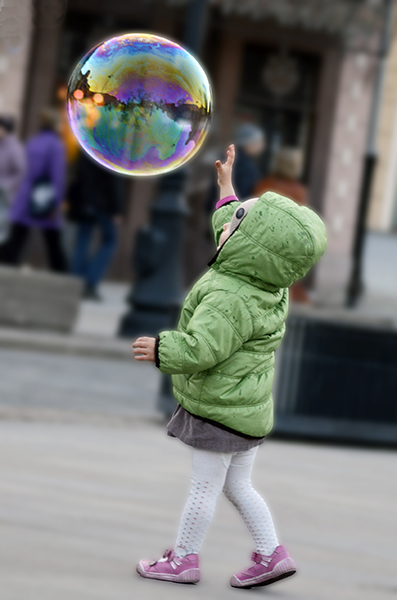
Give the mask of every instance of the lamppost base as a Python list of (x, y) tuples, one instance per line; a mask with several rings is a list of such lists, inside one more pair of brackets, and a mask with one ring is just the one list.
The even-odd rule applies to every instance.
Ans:
[[(127, 313), (121, 319), (118, 333), (119, 337), (128, 338), (132, 339), (143, 335), (156, 337), (159, 331), (175, 328), (180, 310), (180, 307), (170, 307), (167, 309), (151, 309), (146, 306), (135, 306), (134, 310)], [(171, 376), (162, 374), (160, 385), (160, 391), (157, 402), (157, 406), (161, 414), (166, 418), (170, 418), (175, 408), (176, 402), (172, 390), (172, 383)]]
[(176, 405), (176, 401), (173, 395), (172, 386), (172, 381), (171, 376), (167, 375), (162, 375), (160, 386), (160, 391), (157, 402), (157, 407), (162, 415), (167, 419), (171, 417), (175, 409)]
[(357, 279), (352, 282), (351, 283), (348, 289), (346, 299), (346, 308), (354, 308), (359, 301), (364, 291), (364, 286), (361, 280)]
[(152, 307), (135, 305), (133, 310), (126, 313), (121, 319), (118, 332), (118, 337), (128, 338), (145, 335), (156, 337), (160, 331), (174, 328), (180, 311), (180, 307), (156, 308)]

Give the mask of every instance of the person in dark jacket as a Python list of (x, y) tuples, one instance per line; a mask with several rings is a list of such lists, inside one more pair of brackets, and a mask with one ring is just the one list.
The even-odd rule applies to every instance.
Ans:
[[(75, 181), (69, 193), (69, 218), (78, 223), (75, 245), (71, 262), (71, 272), (75, 275), (82, 277), (85, 282), (84, 298), (101, 301), (98, 291), (99, 284), (103, 278), (116, 248), (118, 236), (118, 228), (121, 218), (122, 210), (123, 182), (121, 177), (100, 166), (84, 153), (81, 153), (78, 161)], [(94, 235), (99, 229), (100, 235), (100, 243), (93, 254), (91, 251), (91, 243)]]
[[(26, 149), (27, 165), (26, 173), (17, 193), (12, 202), (10, 212), (10, 219), (12, 226), (9, 239), (2, 251), (2, 262), (12, 265), (17, 265), (21, 262), (22, 256), (31, 229), (39, 229), (43, 234), (46, 245), (48, 258), (51, 269), (56, 272), (65, 273), (68, 269), (66, 257), (62, 244), (61, 232), (62, 228), (62, 204), (64, 199), (66, 167), (65, 154), (63, 144), (58, 134), (59, 122), (58, 113), (47, 107), (40, 112), (40, 131), (28, 141)], [(34, 202), (34, 195), (41, 185), (41, 190), (37, 197), (46, 195), (47, 210)]]
[(254, 190), (261, 177), (259, 168), (256, 162), (256, 158), (260, 156), (265, 148), (265, 135), (262, 129), (255, 125), (250, 123), (246, 123), (239, 126), (236, 132), (236, 159), (234, 169), (234, 187), (239, 198), (246, 200), (254, 195)]

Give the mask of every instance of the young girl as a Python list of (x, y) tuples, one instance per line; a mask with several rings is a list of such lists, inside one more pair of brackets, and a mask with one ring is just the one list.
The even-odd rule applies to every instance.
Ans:
[(326, 242), (324, 225), (318, 216), (308, 208), (297, 206), (293, 201), (271, 192), (242, 203), (236, 198), (232, 184), (232, 169), (235, 153), (233, 144), (228, 150), (226, 163), (216, 162), (221, 197), (213, 217), (213, 225), (218, 248), (207, 272), (194, 286), (185, 300), (177, 330), (162, 332), (157, 338), (141, 337), (132, 345), (136, 360), (154, 361), (161, 372), (173, 375), (174, 395), (179, 404), (168, 425), (168, 433), (192, 447), (192, 487), (182, 517), (174, 549), (166, 551), (163, 557), (156, 561), (141, 560), (136, 569), (142, 577), (182, 583), (197, 583), (200, 579), (198, 554), (214, 514), (217, 498), (222, 491), (237, 509), (252, 535), (256, 548), (252, 555), (253, 565), (231, 577), (232, 587), (247, 588), (269, 584), (296, 573), (295, 564), (285, 548), (279, 544), (270, 512), (265, 502), (251, 485), (251, 471), (258, 447), (272, 428), (273, 418), (272, 388), (274, 352), (283, 337), (288, 308), (288, 287), (296, 280), (302, 277), (324, 252)]

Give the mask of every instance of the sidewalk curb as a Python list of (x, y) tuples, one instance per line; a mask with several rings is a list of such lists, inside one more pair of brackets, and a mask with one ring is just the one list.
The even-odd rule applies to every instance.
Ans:
[(168, 420), (157, 412), (151, 411), (144, 412), (139, 410), (129, 414), (111, 414), (107, 413), (72, 410), (53, 409), (28, 407), (6, 407), (0, 406), (0, 424), (7, 421), (45, 423), (55, 423), (72, 424), (103, 425), (114, 427), (140, 427), (147, 426), (164, 428)]
[(97, 336), (66, 335), (35, 331), (6, 328), (0, 328), (0, 347), (5, 348), (28, 351), (32, 350), (47, 353), (65, 354), (88, 357), (131, 361), (133, 356), (131, 349), (131, 343), (128, 339), (122, 340)]

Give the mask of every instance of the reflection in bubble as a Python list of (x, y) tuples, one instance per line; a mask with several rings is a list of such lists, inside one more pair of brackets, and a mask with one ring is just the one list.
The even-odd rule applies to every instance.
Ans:
[(83, 148), (101, 164), (121, 173), (133, 175), (153, 175), (170, 171), (187, 162), (200, 148), (209, 130), (212, 113), (212, 99), (210, 86), (205, 73), (197, 61), (185, 50), (176, 43), (154, 35), (144, 34), (127, 34), (104, 42), (89, 52), (76, 67), (70, 79), (68, 91), (68, 115), (73, 131)]

